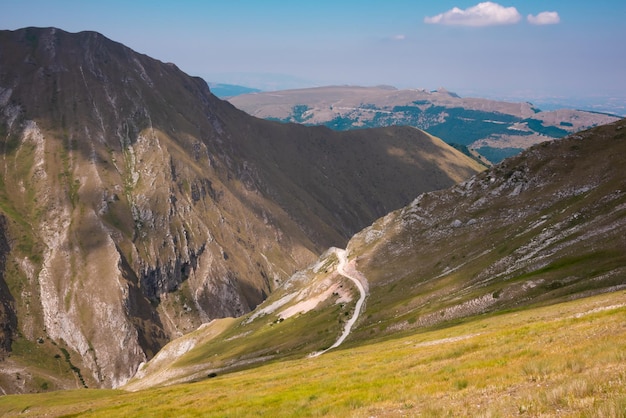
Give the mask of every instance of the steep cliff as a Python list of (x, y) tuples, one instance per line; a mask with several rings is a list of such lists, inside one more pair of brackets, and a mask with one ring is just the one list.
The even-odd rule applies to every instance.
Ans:
[[(15, 309), (15, 305), (13, 297), (9, 290), (4, 277), (4, 271), (0, 269), (0, 361), (11, 349), (11, 343), (17, 328), (17, 319)], [(10, 250), (9, 243), (6, 234), (6, 218), (0, 215), (0, 266), (6, 265), (7, 256)]]
[[(334, 134), (329, 129), (277, 124), (252, 118), (213, 96), (204, 81), (188, 76), (174, 66), (137, 53), (94, 32), (72, 34), (55, 29), (28, 29), (0, 32), (0, 210), (6, 217), (12, 252), (1, 260), (7, 289), (1, 288), (5, 350), (12, 346), (12, 361), (36, 382), (33, 364), (69, 370), (77, 385), (115, 387), (124, 383), (143, 361), (150, 359), (166, 342), (213, 318), (244, 315), (265, 299), (276, 286), (331, 245), (344, 245), (350, 235), (380, 216), (407, 203), (420, 192), (450, 186), (482, 168), (438, 140), (410, 127)], [(36, 390), (72, 386), (73, 381), (49, 379)]]

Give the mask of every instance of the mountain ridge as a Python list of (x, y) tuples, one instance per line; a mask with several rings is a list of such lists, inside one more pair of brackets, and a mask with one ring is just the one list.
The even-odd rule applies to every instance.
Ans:
[(316, 258), (328, 245), (345, 243), (349, 236), (377, 217), (408, 202), (420, 192), (448, 186), (482, 169), (474, 162), (429, 135), (413, 128), (392, 128), (346, 133), (255, 119), (212, 95), (205, 81), (185, 74), (173, 64), (161, 63), (94, 32), (69, 33), (55, 28), (27, 28), (15, 31), (0, 31), (0, 209), (7, 222), (1, 225), (10, 247), (1, 268), (8, 291), (1, 301), (1, 324), (11, 346), (0, 381), (0, 387), (22, 391), (66, 388), (77, 384), (93, 387), (115, 387), (125, 383), (141, 363), (153, 357), (164, 344), (214, 318), (240, 316), (257, 306), (287, 277)]

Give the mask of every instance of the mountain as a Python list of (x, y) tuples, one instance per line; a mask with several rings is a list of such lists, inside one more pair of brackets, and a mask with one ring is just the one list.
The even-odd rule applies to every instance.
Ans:
[(385, 213), (403, 206), (422, 192), (448, 187), (484, 169), (470, 159), (430, 135), (413, 128), (399, 127), (338, 133), (324, 127), (308, 127), (256, 119), (212, 95), (205, 81), (186, 75), (175, 66), (138, 53), (95, 32), (68, 33), (54, 28), (30, 28), (0, 32), (0, 315), (1, 354), (0, 381), (2, 392), (29, 392), (81, 386), (118, 387), (135, 374), (139, 364), (152, 358), (166, 343), (214, 319), (247, 314), (269, 296), (289, 276), (308, 265), (330, 246), (344, 246), (349, 237)]
[[(521, 154), (448, 189), (422, 194), (407, 206), (382, 217), (349, 240), (346, 251), (332, 248), (307, 268), (291, 276), (256, 310), (242, 318), (215, 321), (169, 344), (150, 362), (143, 367), (125, 388), (129, 390), (141, 390), (160, 385), (192, 381), (263, 363), (298, 359), (317, 354), (333, 346), (351, 318), (357, 317), (348, 337), (349, 345), (357, 351), (370, 344), (474, 320), (482, 315), (534, 308), (612, 292), (622, 299), (626, 284), (626, 173), (621, 169), (626, 162), (626, 119), (558, 140), (545, 142), (530, 148)], [(356, 288), (357, 280), (364, 289)]]
[(616, 121), (620, 118), (614, 115), (567, 109), (542, 111), (529, 103), (514, 103), (476, 98), (463, 98), (442, 88), (435, 91), (417, 90), (401, 90), (388, 86), (368, 87), (346, 86), (331, 86), (315, 88), (249, 94), (230, 98), (231, 103), (254, 116), (286, 122), (297, 122), (312, 125), (323, 125), (339, 130), (347, 130), (356, 128), (407, 125), (423, 129), (451, 144), (457, 144), (474, 149), (495, 163), (532, 145), (592, 127)]
[(216, 83), (209, 83), (210, 91), (216, 96), (223, 99), (232, 97), (244, 94), (256, 93), (261, 92), (261, 90), (243, 86), (230, 84)]

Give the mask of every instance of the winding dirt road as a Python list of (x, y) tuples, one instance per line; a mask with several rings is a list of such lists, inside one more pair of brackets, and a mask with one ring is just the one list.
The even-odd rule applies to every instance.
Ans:
[(346, 250), (337, 248), (334, 249), (339, 261), (337, 268), (337, 272), (343, 276), (351, 280), (359, 290), (360, 294), (359, 300), (357, 301), (353, 315), (345, 325), (344, 330), (342, 334), (333, 345), (326, 349), (318, 352), (312, 353), (309, 357), (316, 357), (328, 351), (341, 345), (351, 332), (352, 328), (359, 316), (364, 302), (367, 295), (367, 291), (368, 283), (364, 276), (353, 268), (349, 270), (350, 265), (347, 260)]

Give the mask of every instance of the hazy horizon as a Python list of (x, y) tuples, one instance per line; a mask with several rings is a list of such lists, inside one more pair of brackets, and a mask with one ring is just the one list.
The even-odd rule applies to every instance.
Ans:
[(12, 30), (29, 26), (53, 26), (71, 32), (94, 30), (137, 51), (166, 62), (173, 62), (186, 72), (212, 82), (236, 84), (268, 90), (342, 84), (371, 86), (384, 84), (402, 88), (446, 88), (464, 95), (473, 94), (495, 97), (528, 98), (626, 98), (626, 80), (623, 76), (626, 60), (623, 43), (626, 38), (626, 28), (620, 20), (626, 13), (626, 2), (612, 0), (599, 2), (515, 0), (505, 2), (451, 1), (347, 1), (289, 2), (244, 0), (235, 2), (187, 1), (173, 3), (140, 1), (128, 3), (117, 0), (94, 3), (61, 0), (56, 2), (6, 0), (0, 18), (0, 28)]

